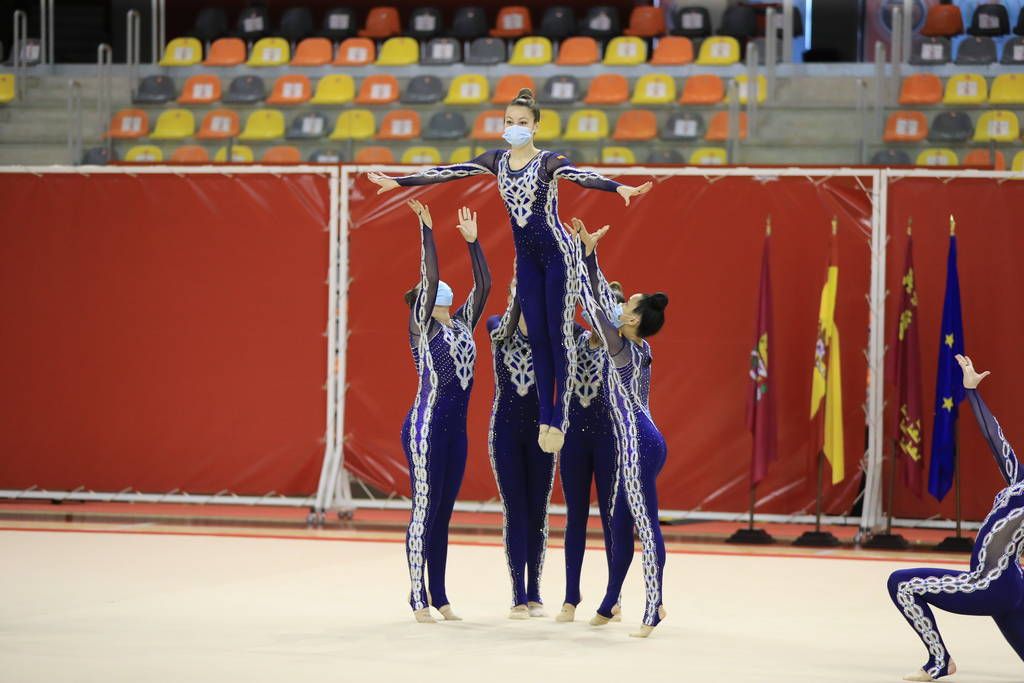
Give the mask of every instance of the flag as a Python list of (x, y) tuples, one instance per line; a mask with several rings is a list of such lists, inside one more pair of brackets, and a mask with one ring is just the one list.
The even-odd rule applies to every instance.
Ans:
[(912, 237), (907, 242), (906, 262), (901, 285), (902, 290), (896, 336), (894, 366), (890, 375), (895, 380), (898, 398), (896, 465), (899, 469), (902, 482), (920, 498), (923, 490), (923, 433), (922, 429), (923, 409), (919, 347), (918, 301), (913, 257)]
[(769, 256), (770, 236), (765, 235), (761, 271), (756, 333), (750, 356), (750, 371), (751, 385), (748, 403), (747, 416), (748, 427), (753, 436), (753, 449), (751, 475), (752, 484), (757, 485), (765, 476), (769, 463), (777, 457), (777, 434), (775, 400), (776, 389), (769, 381), (769, 370), (774, 371), (771, 350), (774, 346)]
[(958, 405), (965, 397), (962, 372), (954, 356), (965, 353), (957, 263), (956, 237), (951, 233), (949, 245), (946, 282), (937, 370), (935, 410), (929, 471), (929, 492), (937, 499), (941, 501), (952, 486), (955, 469), (955, 427), (958, 417)]
[(832, 483), (836, 484), (843, 480), (845, 474), (841, 394), (840, 339), (834, 318), (838, 281), (837, 246), (833, 228), (830, 260), (820, 300), (818, 333), (812, 377), (811, 417), (812, 421), (818, 414), (823, 398), (825, 403), (823, 438), (820, 447), (832, 469)]

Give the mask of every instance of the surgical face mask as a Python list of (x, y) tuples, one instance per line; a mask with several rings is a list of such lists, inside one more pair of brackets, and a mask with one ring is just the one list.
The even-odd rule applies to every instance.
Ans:
[(524, 126), (514, 125), (506, 127), (502, 136), (504, 140), (514, 147), (520, 147), (529, 143), (533, 136), (532, 130)]
[(623, 326), (622, 317), (624, 307), (622, 303), (617, 302), (614, 307), (614, 321), (616, 328), (620, 328)]
[(434, 306), (451, 306), (453, 302), (453, 291), (449, 285), (443, 281), (439, 281)]

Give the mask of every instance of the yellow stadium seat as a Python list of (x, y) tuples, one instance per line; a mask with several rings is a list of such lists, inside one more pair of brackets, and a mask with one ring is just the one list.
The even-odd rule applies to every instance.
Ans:
[(345, 74), (331, 74), (323, 77), (318, 81), (315, 93), (309, 103), (328, 105), (346, 104), (355, 98), (355, 82), (351, 75)]
[(343, 112), (337, 118), (334, 130), (330, 136), (331, 140), (364, 140), (372, 138), (375, 134), (376, 126), (374, 116), (368, 109), (351, 109)]
[(955, 74), (947, 81), (943, 100), (943, 104), (960, 105), (967, 105), (982, 104), (987, 100), (988, 94), (987, 82), (983, 76), (973, 73)]
[(0, 104), (5, 104), (15, 100), (16, 90), (15, 85), (16, 81), (16, 77), (12, 74), (0, 74)]
[(138, 145), (129, 149), (124, 158), (124, 161), (135, 163), (158, 163), (163, 161), (163, 152), (159, 147), (152, 145)]
[(612, 39), (606, 47), (603, 64), (613, 66), (630, 66), (642, 64), (647, 61), (647, 44), (643, 39), (633, 36), (620, 36)]
[(672, 104), (676, 97), (676, 85), (674, 79), (666, 74), (651, 74), (640, 77), (636, 82), (631, 100), (633, 104), (653, 105), (664, 104)]
[(384, 66), (403, 66), (417, 64), (419, 60), (419, 45), (415, 39), (410, 37), (393, 37), (384, 42), (377, 57), (376, 64)]
[(560, 115), (558, 111), (551, 109), (542, 109), (540, 113), (541, 118), (536, 132), (534, 136), (535, 140), (540, 141), (549, 141), (558, 139), (561, 135), (562, 124)]
[(1016, 113), (1008, 110), (996, 110), (985, 112), (980, 116), (976, 125), (973, 141), (978, 142), (1014, 142), (1020, 137), (1019, 124)]
[(461, 146), (454, 149), (451, 153), (449, 160), (450, 164), (464, 163), (487, 151), (482, 147)]
[(628, 147), (614, 146), (604, 147), (601, 152), (601, 163), (606, 164), (635, 164), (636, 160), (633, 151)]
[(552, 61), (552, 46), (549, 39), (537, 36), (520, 38), (515, 44), (512, 56), (508, 63), (512, 65), (527, 66), (535, 66), (547, 64)]
[(414, 146), (405, 150), (401, 157), (401, 163), (406, 164), (424, 164), (437, 165), (441, 163), (441, 156), (440, 152), (436, 147), (430, 146)]
[(989, 95), (989, 103), (994, 104), (1024, 104), (1024, 74), (1017, 73), (999, 75), (993, 80)]
[(238, 139), (243, 140), (271, 140), (283, 138), (285, 133), (285, 120), (283, 114), (279, 111), (271, 109), (260, 109), (252, 112), (247, 119), (245, 127)]
[[(230, 163), (252, 163), (254, 160), (254, 154), (250, 147), (243, 145), (232, 145)], [(214, 161), (222, 163), (229, 161), (228, 156), (228, 149), (226, 146), (218, 149), (215, 154)]]
[(290, 60), (290, 46), (287, 40), (281, 38), (272, 37), (259, 39), (251, 50), (247, 65), (253, 67), (271, 67), (287, 65)]
[(919, 153), (914, 164), (918, 166), (957, 166), (959, 163), (958, 155), (952, 150), (947, 148), (928, 148)]
[(573, 113), (568, 121), (564, 135), (564, 139), (568, 141), (597, 141), (609, 137), (609, 127), (607, 118), (604, 112), (596, 109), (582, 109)]
[(737, 63), (740, 59), (740, 47), (738, 41), (734, 38), (726, 36), (713, 36), (704, 40), (701, 45), (697, 62), (698, 65), (729, 65)]
[(722, 148), (708, 147), (701, 147), (694, 150), (690, 155), (689, 162), (692, 165), (706, 166), (717, 165), (724, 165), (728, 163), (727, 154), (726, 150)]
[[(736, 76), (737, 91), (738, 99), (741, 104), (746, 104), (748, 100), (749, 87), (747, 74), (741, 74)], [(767, 85), (766, 79), (764, 75), (759, 75), (757, 79), (757, 103), (761, 104), (765, 102)], [(729, 101), (727, 96), (726, 101)]]
[(149, 137), (153, 139), (178, 140), (192, 137), (195, 132), (195, 121), (193, 113), (186, 109), (171, 109), (162, 112), (158, 117), (155, 127)]
[(459, 105), (478, 105), (489, 101), (489, 86), (487, 78), (478, 74), (467, 74), (458, 76), (451, 81), (447, 95), (444, 100), (444, 104)]
[(1019, 172), (1024, 171), (1024, 151), (1020, 151), (1015, 154), (1012, 161), (1012, 170), (1015, 172)]
[(167, 45), (159, 65), (167, 67), (182, 67), (194, 65), (200, 63), (203, 57), (201, 42), (196, 38), (185, 37), (172, 39)]

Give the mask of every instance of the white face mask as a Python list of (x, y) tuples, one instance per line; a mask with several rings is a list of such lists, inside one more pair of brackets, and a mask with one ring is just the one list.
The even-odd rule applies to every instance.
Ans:
[(521, 147), (529, 143), (533, 137), (533, 131), (525, 126), (513, 125), (506, 127), (502, 136), (508, 144), (514, 147)]

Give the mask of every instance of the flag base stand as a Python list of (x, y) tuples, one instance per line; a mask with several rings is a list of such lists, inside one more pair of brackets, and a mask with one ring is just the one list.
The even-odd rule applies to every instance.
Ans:
[(831, 532), (817, 530), (815, 531), (809, 531), (805, 532), (793, 542), (793, 546), (810, 547), (837, 547), (841, 544), (838, 538), (834, 536)]
[(905, 550), (909, 548), (910, 544), (905, 537), (899, 534), (887, 533), (881, 533), (873, 536), (861, 546), (864, 548), (871, 549), (898, 550)]
[(776, 539), (763, 529), (747, 528), (740, 528), (725, 541), (731, 544), (760, 545), (767, 545), (775, 543)]
[(947, 552), (968, 553), (972, 552), (974, 543), (970, 537), (960, 536), (951, 536), (942, 540), (939, 544), (934, 547), (934, 551)]

